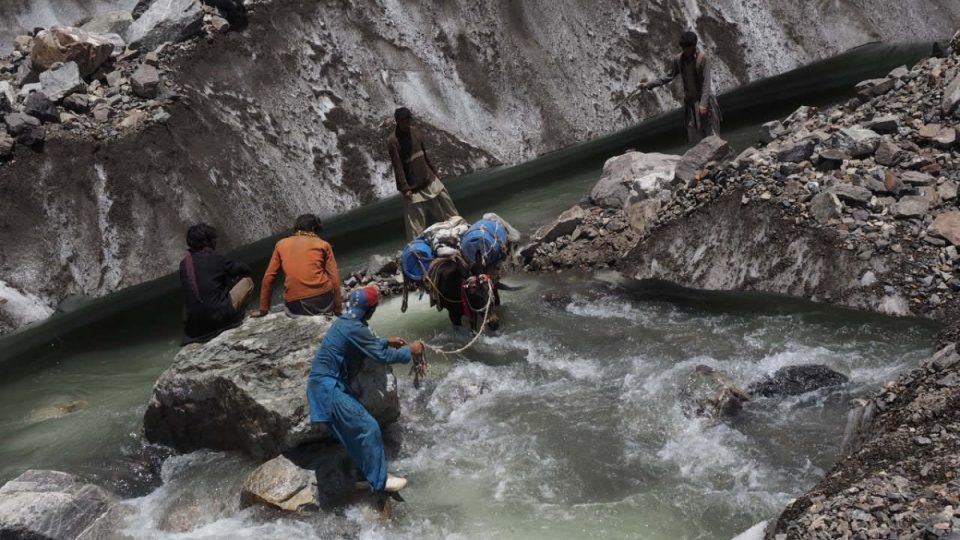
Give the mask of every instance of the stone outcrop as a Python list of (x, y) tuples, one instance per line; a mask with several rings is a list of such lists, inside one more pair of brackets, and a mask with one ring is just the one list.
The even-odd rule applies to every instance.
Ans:
[(0, 538), (11, 539), (74, 540), (107, 514), (116, 499), (112, 494), (97, 486), (83, 482), (75, 476), (62, 472), (47, 470), (29, 470), (0, 487)]
[[(238, 450), (259, 458), (271, 458), (284, 451), (311, 442), (330, 440), (331, 436), (326, 429), (309, 423), (306, 395), (306, 382), (312, 360), (322, 338), (331, 321), (323, 317), (288, 318), (285, 314), (274, 314), (260, 319), (251, 319), (238, 328), (225, 332), (208, 343), (190, 345), (183, 348), (172, 365), (156, 382), (144, 419), (145, 436), (149, 441), (170, 446), (180, 451), (192, 451), (198, 449)], [(395, 421), (400, 415), (396, 380), (390, 368), (367, 360), (359, 369), (353, 384), (355, 391), (368, 410), (383, 424)]]

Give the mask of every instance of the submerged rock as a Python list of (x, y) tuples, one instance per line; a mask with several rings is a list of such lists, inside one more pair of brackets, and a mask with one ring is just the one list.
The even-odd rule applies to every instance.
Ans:
[(8, 539), (74, 540), (108, 512), (115, 499), (109, 492), (97, 486), (85, 483), (70, 474), (48, 470), (29, 470), (0, 487), (0, 538)]
[[(241, 327), (225, 332), (208, 343), (189, 345), (178, 353), (173, 364), (156, 383), (144, 419), (145, 436), (149, 441), (170, 446), (181, 451), (191, 451), (201, 448), (242, 451), (257, 457), (268, 458), (307, 442), (328, 440), (332, 437), (326, 429), (309, 423), (306, 396), (306, 377), (316, 350), (332, 320), (322, 317), (289, 318), (283, 314), (274, 314), (263, 318), (249, 320)], [(383, 424), (395, 421), (400, 414), (396, 380), (390, 368), (367, 360), (362, 366), (355, 366), (354, 390), (371, 414)]]
[(812, 364), (789, 366), (779, 369), (772, 375), (750, 385), (747, 390), (753, 395), (758, 395), (764, 397), (780, 397), (798, 395), (818, 389), (842, 385), (848, 382), (848, 377), (824, 365)]
[(741, 389), (723, 373), (705, 365), (698, 365), (688, 376), (686, 383), (680, 392), (681, 405), (686, 415), (716, 419), (734, 415), (741, 410), (743, 402), (750, 399), (749, 395)]

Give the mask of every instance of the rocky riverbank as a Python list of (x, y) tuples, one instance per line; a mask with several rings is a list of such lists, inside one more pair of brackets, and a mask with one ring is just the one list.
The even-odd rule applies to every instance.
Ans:
[(960, 220), (957, 191), (960, 180), (960, 146), (956, 145), (960, 110), (960, 33), (945, 58), (931, 58), (912, 67), (897, 68), (885, 78), (861, 82), (849, 103), (824, 110), (802, 107), (786, 119), (763, 126), (758, 145), (735, 156), (723, 140), (710, 137), (681, 156), (631, 153), (611, 159), (589, 197), (538, 232), (518, 254), (517, 266), (530, 271), (558, 271), (575, 268), (612, 268), (632, 277), (663, 279), (694, 288), (765, 291), (890, 314), (924, 316), (944, 322), (939, 352), (925, 364), (890, 384), (851, 411), (843, 457), (815, 488), (792, 503), (766, 533), (769, 539), (832, 538), (947, 538), (960, 532), (960, 463), (956, 449), (960, 430), (960, 358), (954, 348), (958, 336)]
[[(47, 317), (70, 295), (99, 296), (167, 274), (182, 254), (182, 231), (199, 220), (220, 227), (222, 248), (235, 247), (277, 233), (303, 212), (337, 213), (394, 193), (383, 146), (390, 112), (397, 104), (409, 105), (434, 138), (434, 156), (447, 175), (518, 161), (636, 123), (636, 119), (674, 108), (680, 91), (664, 89), (626, 112), (612, 108), (641, 78), (657, 76), (683, 28), (696, 28), (713, 56), (717, 88), (729, 88), (848, 50), (867, 41), (939, 40), (960, 17), (960, 9), (932, 0), (909, 4), (887, 0), (869, 6), (812, 7), (777, 1), (744, 9), (740, 2), (726, 2), (691, 11), (687, 2), (672, 0), (661, 5), (626, 5), (614, 0), (477, 4), (463, 1), (398, 7), (378, 0), (347, 3), (300, 0), (248, 0), (245, 20), (235, 20), (229, 9), (240, 2), (187, 0), (139, 3), (129, 0), (10, 0), (0, 8), (0, 51), (8, 52), (0, 79), (10, 84), (13, 133), (0, 142), (13, 155), (0, 171), (0, 334)], [(52, 26), (76, 27), (98, 37), (80, 40), (94, 50), (111, 49), (110, 58), (86, 75), (87, 57), (63, 59), (63, 67), (44, 66), (52, 93), (75, 92), (59, 100), (32, 98), (38, 118), (22, 111), (36, 70), (25, 67), (41, 34), (53, 35)], [(153, 21), (166, 46), (144, 36), (145, 21)], [(830, 25), (797, 24), (813, 17), (830, 20)]]

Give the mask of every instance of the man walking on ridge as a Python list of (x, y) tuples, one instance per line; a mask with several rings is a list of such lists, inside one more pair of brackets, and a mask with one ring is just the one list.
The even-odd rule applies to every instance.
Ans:
[(718, 133), (721, 117), (720, 110), (713, 92), (711, 62), (704, 52), (697, 47), (698, 37), (693, 31), (687, 31), (681, 37), (679, 44), (682, 50), (671, 62), (667, 75), (650, 83), (644, 82), (640, 84), (639, 90), (651, 90), (672, 82), (679, 75), (683, 83), (684, 95), (684, 118), (689, 142), (695, 144), (707, 137)]
[(420, 234), (426, 226), (426, 214), (429, 209), (435, 220), (442, 221), (459, 214), (442, 181), (441, 183), (436, 169), (428, 157), (424, 144), (425, 135), (420, 129), (412, 126), (412, 114), (405, 106), (395, 110), (396, 128), (389, 138), (387, 144), (396, 181), (397, 188), (404, 198), (404, 219), (407, 241), (411, 240)]

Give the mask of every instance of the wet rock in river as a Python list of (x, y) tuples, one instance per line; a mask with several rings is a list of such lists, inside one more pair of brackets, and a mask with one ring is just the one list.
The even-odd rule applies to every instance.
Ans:
[(741, 410), (743, 402), (750, 399), (749, 395), (741, 389), (723, 373), (705, 365), (698, 365), (688, 376), (686, 383), (680, 392), (681, 405), (686, 415), (693, 417), (703, 417), (716, 419), (734, 415)]
[[(326, 427), (309, 423), (306, 395), (306, 377), (316, 350), (332, 320), (322, 317), (302, 317), (291, 319), (281, 313), (249, 320), (241, 327), (225, 332), (208, 343), (189, 345), (180, 351), (171, 366), (156, 383), (144, 419), (145, 436), (149, 441), (170, 446), (181, 451), (191, 451), (202, 448), (225, 450), (239, 450), (257, 457), (269, 458), (302, 444), (331, 439)], [(354, 390), (371, 414), (383, 424), (395, 421), (400, 415), (396, 379), (389, 367), (366, 360), (361, 366), (352, 366)]]
[(834, 387), (848, 383), (848, 377), (824, 365), (797, 365), (781, 368), (772, 375), (749, 385), (748, 390), (751, 394), (766, 397), (780, 397), (798, 395), (822, 388)]
[(280, 455), (263, 464), (251, 473), (244, 482), (241, 494), (241, 505), (248, 506), (256, 504), (290, 512), (319, 508), (316, 474), (312, 471), (301, 468), (284, 456)]
[(48, 470), (29, 470), (0, 487), (0, 538), (21, 539), (72, 540), (77, 538), (108, 511), (115, 500), (114, 496), (100, 487), (83, 482), (74, 476), (66, 473)]

